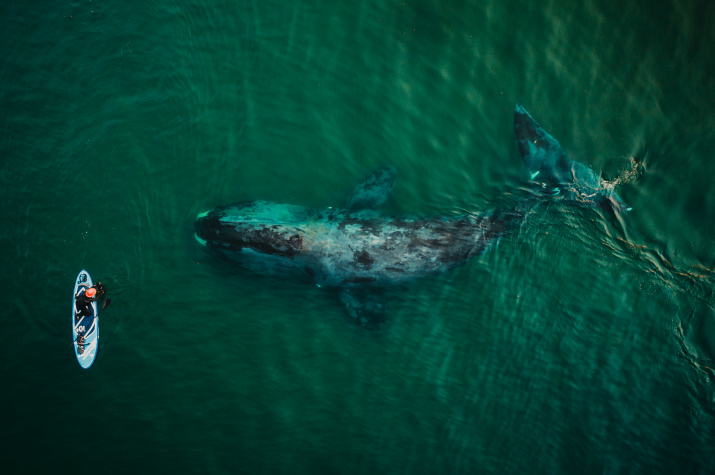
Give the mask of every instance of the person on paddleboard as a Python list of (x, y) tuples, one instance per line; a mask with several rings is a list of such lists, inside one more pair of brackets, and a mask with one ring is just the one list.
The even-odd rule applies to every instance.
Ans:
[(75, 300), (76, 304), (75, 309), (75, 315), (78, 320), (85, 316), (92, 316), (92, 310), (91, 303), (97, 301), (106, 294), (105, 286), (100, 281), (97, 284), (85, 290), (80, 290), (77, 295)]

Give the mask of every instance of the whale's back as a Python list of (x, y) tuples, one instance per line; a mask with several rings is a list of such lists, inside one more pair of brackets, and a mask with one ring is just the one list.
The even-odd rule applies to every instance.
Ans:
[(247, 202), (222, 206), (199, 216), (195, 224), (196, 236), (200, 242), (251, 269), (264, 273), (284, 273), (291, 270), (306, 274), (321, 286), (350, 286), (358, 284), (387, 285), (411, 280), (454, 267), (483, 252), (515, 225), (501, 213), (463, 216), (456, 218), (389, 218), (377, 216), (375, 212), (328, 209), (319, 211), (298, 206), (264, 202)]
[(364, 219), (348, 214), (341, 221), (335, 222), (328, 233), (317, 233), (306, 230), (305, 246), (310, 249), (309, 255), (316, 260), (316, 280), (323, 285), (379, 284), (384, 285), (410, 280), (448, 269), (466, 262), (471, 257), (484, 251), (507, 231), (498, 221), (489, 216), (464, 216), (456, 219), (440, 218), (370, 218)]

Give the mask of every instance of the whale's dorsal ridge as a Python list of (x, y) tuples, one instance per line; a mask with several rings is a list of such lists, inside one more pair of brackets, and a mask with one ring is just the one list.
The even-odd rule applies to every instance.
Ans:
[(394, 167), (388, 165), (379, 168), (370, 173), (367, 178), (357, 185), (348, 198), (346, 202), (346, 207), (351, 210), (373, 209), (385, 203), (392, 193), (396, 176), (396, 171)]

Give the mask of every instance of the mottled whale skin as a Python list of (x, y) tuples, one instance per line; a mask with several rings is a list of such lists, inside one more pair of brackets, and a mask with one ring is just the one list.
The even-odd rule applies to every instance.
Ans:
[(457, 217), (383, 217), (376, 209), (390, 197), (397, 172), (390, 166), (377, 169), (351, 193), (344, 208), (311, 209), (301, 206), (260, 201), (243, 202), (220, 206), (199, 215), (195, 223), (195, 236), (199, 242), (255, 271), (263, 273), (303, 275), (320, 286), (342, 289), (341, 298), (351, 315), (361, 324), (370, 327), (383, 320), (384, 310), (379, 294), (381, 288), (435, 274), (462, 264), (493, 247), (500, 239), (520, 225), (529, 207), (545, 199), (566, 199), (582, 205), (602, 207), (606, 203), (620, 209), (629, 209), (589, 168), (568, 159), (558, 142), (541, 128), (521, 105), (516, 105), (514, 117), (514, 128), (520, 151), (538, 191), (526, 197), (512, 209), (498, 209), (489, 213), (464, 215)]
[(273, 203), (264, 201), (253, 201), (220, 206), (200, 216), (195, 223), (196, 238), (208, 247), (214, 249), (256, 271), (267, 273), (284, 273), (292, 271), (306, 275), (318, 285), (331, 287), (380, 286), (395, 284), (430, 275), (462, 264), (474, 256), (483, 253), (509, 231), (519, 221), (519, 215), (512, 212), (462, 216), (457, 218), (431, 217), (382, 217), (370, 210), (330, 209), (317, 210), (294, 205)]

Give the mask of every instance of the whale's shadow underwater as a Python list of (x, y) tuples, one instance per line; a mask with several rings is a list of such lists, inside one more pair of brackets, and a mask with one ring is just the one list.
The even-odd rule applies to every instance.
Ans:
[[(296, 205), (257, 201), (235, 203), (217, 207), (199, 215), (195, 223), (195, 236), (200, 243), (256, 272), (307, 277), (319, 286), (335, 288), (351, 316), (360, 324), (374, 329), (384, 320), (385, 306), (380, 295), (384, 287), (437, 273), (465, 263), (472, 257), (483, 253), (521, 224), (529, 205), (522, 202), (512, 208), (454, 217), (385, 217), (377, 210), (390, 196), (396, 176), (394, 168), (387, 166), (377, 170), (355, 188), (342, 209), (312, 209)], [(591, 169), (568, 159), (560, 144), (539, 126), (521, 105), (517, 105), (514, 114), (514, 128), (520, 152), (536, 188), (543, 191), (529, 197), (529, 201), (549, 199), (555, 195), (578, 205), (611, 209), (617, 213), (631, 209)]]

